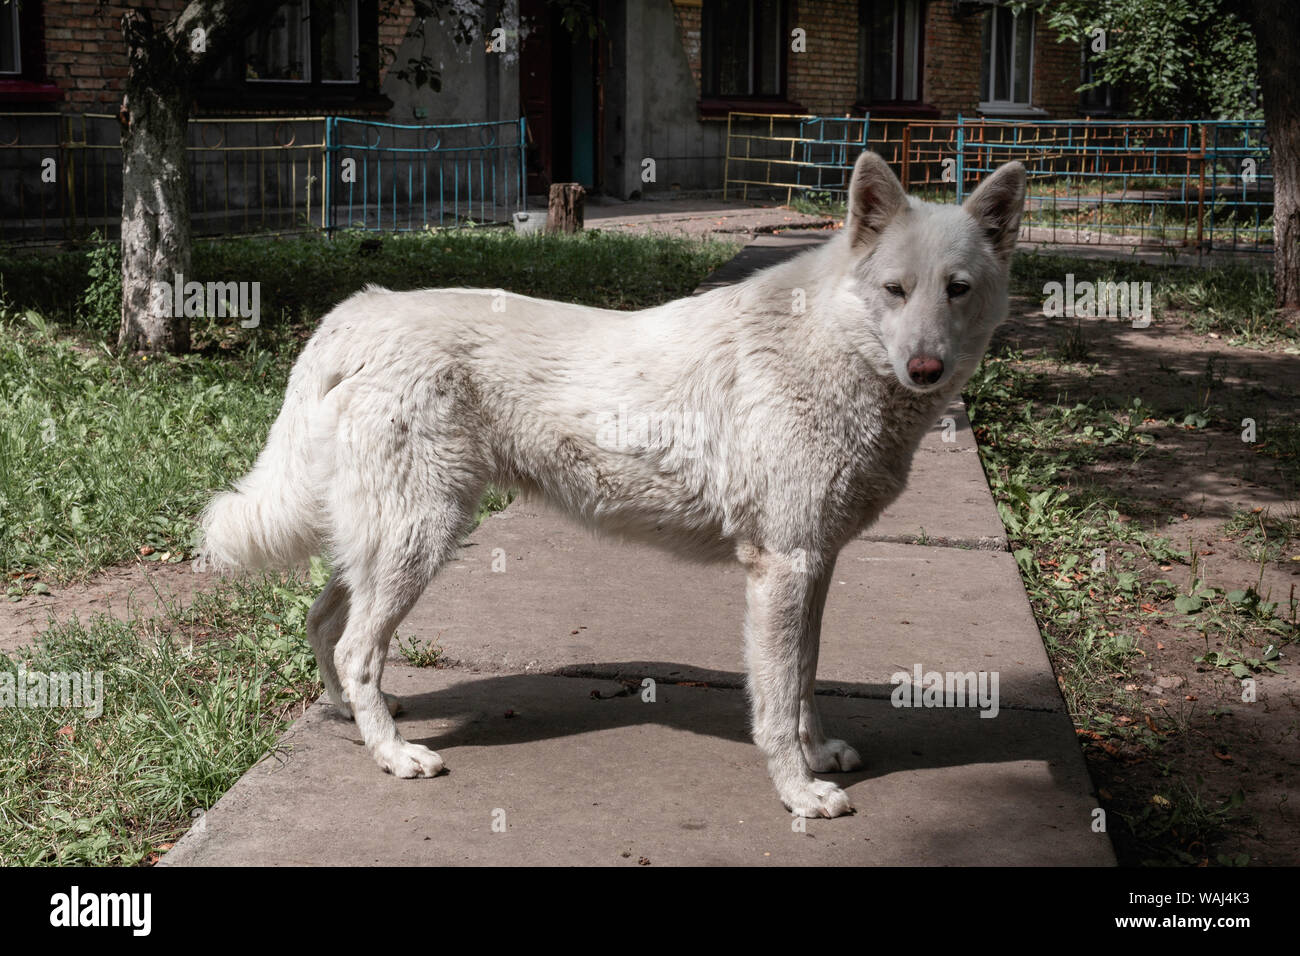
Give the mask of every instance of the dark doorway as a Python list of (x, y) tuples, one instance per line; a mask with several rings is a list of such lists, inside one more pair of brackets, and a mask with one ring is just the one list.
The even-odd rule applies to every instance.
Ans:
[(599, 187), (598, 135), (601, 107), (599, 92), (600, 68), (596, 42), (589, 39), (584, 31), (575, 38), (561, 22), (559, 12), (541, 0), (521, 0), (521, 13), (532, 30), (522, 45), (520, 62), (521, 102), (528, 126), (528, 192), (543, 195), (552, 182), (579, 182), (591, 191)]

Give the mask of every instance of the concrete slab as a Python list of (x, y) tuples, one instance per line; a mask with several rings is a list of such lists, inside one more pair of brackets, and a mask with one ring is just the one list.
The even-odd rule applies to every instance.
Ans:
[(518, 674), (487, 677), (456, 670), (421, 671), (393, 666), (386, 684), (404, 697), (408, 712), (397, 720), (406, 737), (439, 750), (450, 772), (434, 780), (398, 780), (377, 771), (352, 725), (319, 704), (294, 726), (283, 751), (254, 767), (164, 858), (161, 865), (638, 865), (977, 865), (1114, 864), (1109, 840), (1089, 830), (1095, 800), (1066, 716), (1005, 710), (995, 719), (981, 719), (973, 711), (896, 709), (884, 702), (826, 697), (822, 702), (830, 727), (860, 747), (869, 765), (863, 772), (833, 775), (850, 793), (857, 815), (830, 820), (808, 820), (802, 833), (779, 804), (749, 734), (743, 693), (660, 684), (652, 704), (635, 695), (596, 700), (590, 692), (615, 693), (620, 685), (593, 680)]
[(764, 234), (755, 236), (739, 253), (704, 279), (692, 294), (697, 295), (741, 281), (754, 273), (828, 240), (835, 234), (831, 231), (823, 230), (793, 230), (783, 231), (779, 234)]
[(860, 536), (866, 540), (904, 542), (986, 550), (1007, 550), (1007, 538), (985, 477), (964, 405), (959, 401), (948, 408), (924, 438), (913, 461), (907, 487), (899, 498)]

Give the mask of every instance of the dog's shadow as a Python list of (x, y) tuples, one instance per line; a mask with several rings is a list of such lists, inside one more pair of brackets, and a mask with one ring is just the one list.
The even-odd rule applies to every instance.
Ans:
[[(457, 748), (507, 746), (597, 734), (612, 730), (655, 725), (735, 742), (752, 743), (743, 674), (691, 669), (693, 680), (656, 679), (652, 687), (635, 678), (584, 677), (572, 668), (551, 674), (466, 675), (466, 679), (438, 691), (409, 693), (410, 685), (419, 679), (410, 675), (388, 689), (398, 694), (404, 707), (396, 722), (406, 738), (451, 756)], [(1065, 713), (1002, 707), (994, 718), (982, 717), (977, 707), (896, 707), (890, 702), (895, 686), (887, 684), (837, 685), (837, 692), (817, 695), (827, 735), (843, 739), (862, 754), (864, 769), (835, 776), (837, 781), (848, 784), (891, 774), (992, 763), (1045, 762), (1055, 781), (1078, 788), (1083, 762), (1069, 754), (1075, 733)], [(684, 665), (667, 662), (620, 662), (590, 665), (580, 670), (598, 674), (670, 674), (687, 670)], [(429, 736), (426, 727), (431, 721), (444, 728)]]

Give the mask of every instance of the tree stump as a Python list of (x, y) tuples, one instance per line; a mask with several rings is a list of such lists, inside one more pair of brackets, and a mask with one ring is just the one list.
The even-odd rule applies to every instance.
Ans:
[(550, 187), (546, 233), (573, 233), (583, 230), (585, 193), (584, 187), (577, 183), (553, 183)]

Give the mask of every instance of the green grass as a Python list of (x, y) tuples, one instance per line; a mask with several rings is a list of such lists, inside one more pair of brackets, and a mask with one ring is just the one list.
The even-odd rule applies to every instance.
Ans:
[(833, 193), (815, 190), (806, 190), (797, 193), (791, 197), (789, 206), (796, 211), (808, 215), (827, 216), (843, 220), (846, 214), (846, 200), (843, 193)]
[(59, 336), (39, 318), (27, 317), (23, 322), (0, 325), (0, 400), (7, 412), (0, 420), (0, 568), (9, 573), (31, 569), (54, 579), (69, 579), (133, 557), (143, 546), (181, 561), (194, 544), (194, 518), (210, 493), (246, 469), (279, 408), (292, 355), (285, 337), (265, 348), (246, 345), (237, 356), (217, 360), (191, 356), (181, 359), (119, 360), (104, 349)]
[[(314, 321), (341, 299), (371, 281), (397, 289), (436, 285), (477, 285), (615, 308), (646, 307), (687, 293), (736, 250), (734, 244), (589, 233), (571, 237), (519, 237), (503, 231), (478, 230), (386, 238), (377, 254), (359, 256), (359, 237), (235, 241), (201, 247), (194, 274), (262, 283), (263, 327), (243, 330), (236, 320), (198, 320), (194, 337), (202, 352), (179, 358), (123, 358), (42, 318), (42, 309), (98, 336), (114, 326), (111, 296), (71, 284), (52, 302), (53, 290), (33, 276), (66, 278), (68, 254), (3, 267), (6, 284), (0, 306), (0, 433), (0, 571), (67, 580), (128, 559), (147, 548), (151, 560), (184, 560), (196, 546), (194, 519), (209, 495), (248, 468), (277, 411), (293, 358)], [(494, 489), (479, 515), (506, 506), (508, 494)], [(13, 274), (22, 274), (27, 289), (45, 290), (31, 302), (19, 297)], [(90, 301), (101, 313), (85, 312)]]
[(102, 714), (69, 707), (0, 706), (0, 865), (136, 865), (147, 861), (177, 838), (253, 764), (269, 751), (284, 728), (321, 689), (303, 626), (312, 591), (323, 583), (324, 569), (316, 565), (310, 582), (288, 578), (233, 584), (199, 595), (184, 613), (172, 607), (158, 617), (121, 622), (104, 616), (88, 623), (73, 621), (52, 626), (34, 646), (0, 657), (0, 674), (47, 674), (101, 672), (103, 683)]
[(1300, 348), (1300, 328), (1288, 324), (1276, 315), (1271, 271), (1249, 263), (1199, 267), (1074, 257), (1038, 252), (1017, 254), (1012, 261), (1012, 292), (1041, 301), (1046, 282), (1063, 282), (1066, 273), (1073, 273), (1078, 281), (1111, 282), (1151, 282), (1153, 312), (1159, 318), (1171, 313), (1185, 317), (1191, 330), (1203, 334), (1214, 332), (1225, 337), (1227, 344), (1258, 348)]
[[(739, 247), (737, 243), (626, 235), (591, 230), (571, 236), (519, 235), (504, 229), (478, 228), (383, 236), (378, 251), (362, 251), (362, 242), (376, 236), (357, 232), (343, 233), (328, 241), (320, 236), (235, 239), (197, 242), (187, 280), (261, 282), (262, 325), (313, 323), (341, 300), (370, 282), (396, 290), (459, 286), (506, 289), (517, 293), (619, 309), (643, 308), (689, 294), (706, 274), (731, 257)], [(0, 288), (20, 309), (33, 308), (51, 322), (110, 338), (117, 330), (114, 248), (92, 244), (82, 251), (47, 254), (5, 254), (0, 260)], [(256, 337), (231, 320), (213, 323), (199, 321), (199, 343)], [(104, 276), (98, 284), (91, 279), (97, 267)]]

